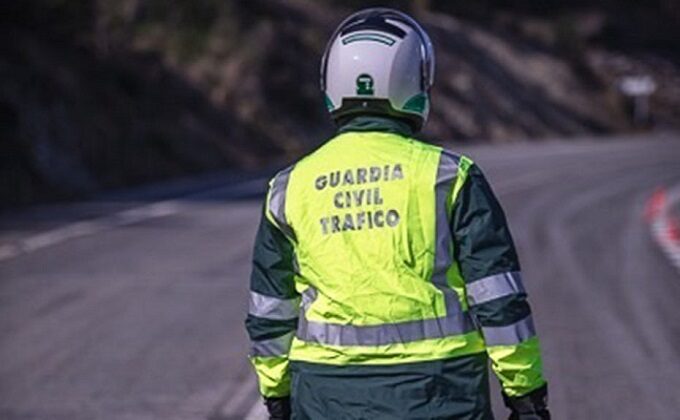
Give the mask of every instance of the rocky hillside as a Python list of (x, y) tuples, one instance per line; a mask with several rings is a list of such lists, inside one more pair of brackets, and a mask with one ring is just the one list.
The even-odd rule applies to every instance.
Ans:
[[(334, 130), (324, 111), (317, 86), (319, 56), (333, 27), (352, 9), (372, 2), (292, 0), (30, 0), (2, 6), (0, 47), (0, 200), (2, 207), (89, 194), (104, 189), (230, 167), (250, 168), (299, 156), (316, 146)], [(396, 6), (414, 11), (434, 37), (438, 62), (433, 114), (424, 134), (429, 140), (500, 141), (630, 131), (627, 103), (615, 86), (621, 76), (640, 73), (653, 74), (660, 88), (651, 105), (656, 124), (680, 127), (680, 73), (675, 41), (672, 24), (654, 39), (644, 34), (616, 45), (627, 27), (636, 23), (615, 15), (609, 1), (599, 7), (579, 5), (557, 14), (531, 8), (520, 1), (511, 9), (498, 8), (493, 1), (472, 2), (477, 6), (456, 7), (455, 2), (395, 1)], [(675, 23), (674, 2), (666, 0), (664, 9), (649, 5), (644, 12)]]

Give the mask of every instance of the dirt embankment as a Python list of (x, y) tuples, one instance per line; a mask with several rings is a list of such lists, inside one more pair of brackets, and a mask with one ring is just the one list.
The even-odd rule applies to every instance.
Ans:
[[(350, 11), (348, 2), (299, 0), (205, 1), (179, 0), (33, 0), (8, 6), (2, 18), (0, 69), (1, 174), (0, 199), (3, 207), (50, 199), (79, 196), (105, 189), (229, 167), (256, 167), (268, 162), (293, 158), (311, 150), (334, 130), (324, 111), (317, 85), (319, 56), (333, 27)], [(663, 72), (660, 91), (668, 96), (653, 105), (664, 124), (674, 125), (680, 118), (672, 106), (680, 103), (666, 88), (680, 72), (676, 63), (658, 54), (651, 61), (644, 51), (636, 55), (588, 44), (608, 28), (607, 15), (588, 13), (569, 24), (548, 17), (500, 13), (481, 19), (472, 13), (433, 7), (419, 16), (436, 43), (438, 64), (432, 116), (423, 135), (430, 140), (495, 141), (614, 132), (630, 130), (625, 103), (615, 86), (616, 77), (629, 71)]]

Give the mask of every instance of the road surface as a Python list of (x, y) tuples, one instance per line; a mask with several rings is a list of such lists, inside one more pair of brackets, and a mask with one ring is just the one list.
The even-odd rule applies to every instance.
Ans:
[[(255, 419), (260, 415), (253, 377), (245, 357), (248, 346), (242, 323), (246, 309), (250, 252), (262, 201), (251, 196), (264, 186), (260, 179), (247, 184), (213, 185), (187, 197), (158, 203), (129, 199), (106, 206), (106, 211), (83, 212), (80, 204), (52, 214), (49, 207), (31, 211), (35, 224), (8, 214), (0, 221), (0, 248), (6, 253), (0, 257), (0, 419)], [(643, 217), (645, 202), (658, 185), (680, 186), (680, 135), (658, 137), (468, 148), (463, 150), (484, 168), (507, 212), (519, 250), (543, 348), (553, 414), (555, 419), (680, 419), (680, 275), (655, 244)], [(97, 216), (84, 225), (68, 217), (85, 213)], [(496, 413), (501, 419), (506, 415), (494, 391)], [(237, 199), (247, 189), (251, 198)]]

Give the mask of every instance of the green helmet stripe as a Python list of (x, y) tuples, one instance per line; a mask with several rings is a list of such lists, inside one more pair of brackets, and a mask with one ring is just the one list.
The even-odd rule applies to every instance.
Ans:
[(335, 108), (335, 106), (330, 98), (326, 93), (324, 96), (324, 102), (326, 107), (329, 112), (332, 112)]
[(423, 113), (426, 107), (428, 98), (425, 94), (420, 93), (407, 100), (402, 109), (404, 111), (410, 111), (418, 113)]

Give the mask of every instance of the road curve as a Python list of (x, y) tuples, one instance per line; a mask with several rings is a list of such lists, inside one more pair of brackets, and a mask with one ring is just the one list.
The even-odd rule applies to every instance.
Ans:
[[(246, 308), (250, 250), (261, 206), (260, 199), (234, 199), (234, 188), (227, 186), (171, 202), (173, 211), (64, 238), (44, 246), (0, 260), (0, 419), (244, 419), (257, 400), (253, 378), (246, 361), (247, 343), (242, 322)], [(680, 310), (680, 277), (655, 244), (643, 217), (645, 201), (658, 185), (680, 186), (680, 135), (665, 135), (656, 137), (467, 148), (461, 150), (476, 160), (487, 174), (507, 212), (520, 255), (543, 346), (553, 414), (555, 419), (680, 419)], [(0, 220), (0, 240), (36, 234), (31, 228)], [(506, 415), (494, 391), (496, 416)]]

